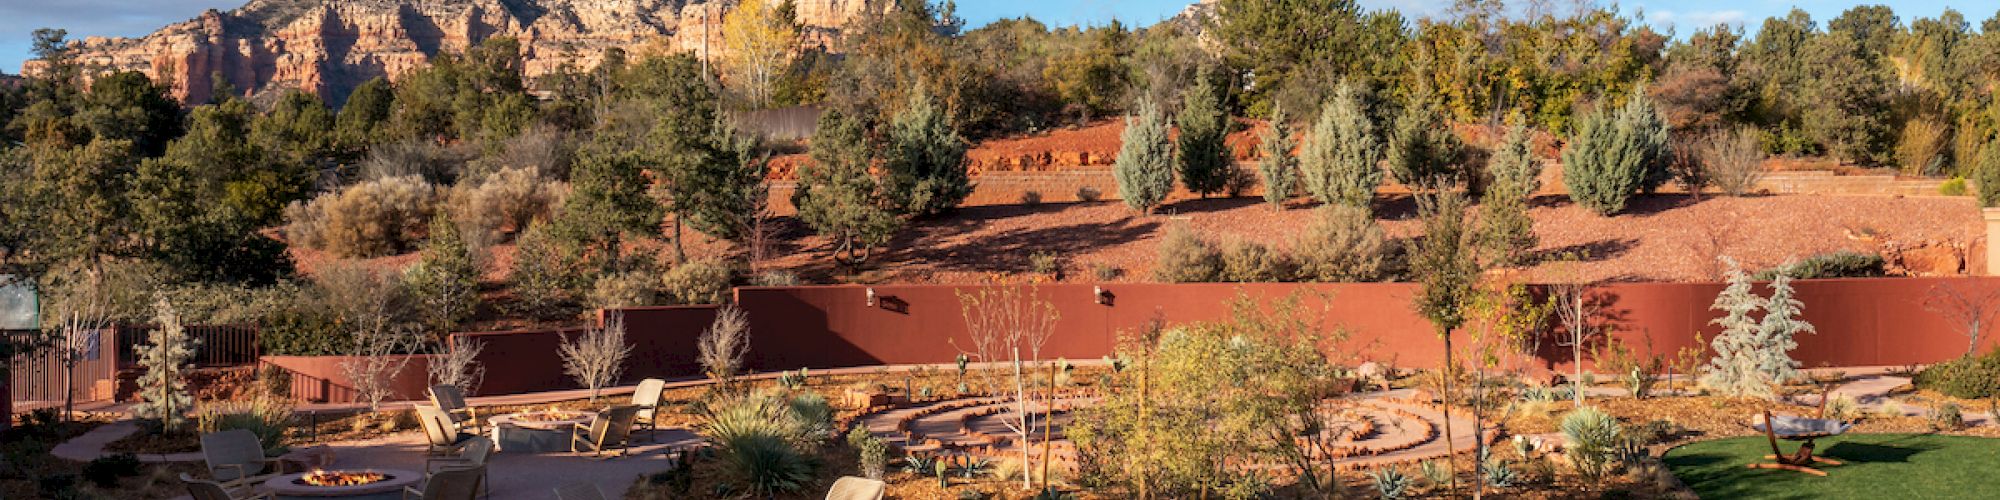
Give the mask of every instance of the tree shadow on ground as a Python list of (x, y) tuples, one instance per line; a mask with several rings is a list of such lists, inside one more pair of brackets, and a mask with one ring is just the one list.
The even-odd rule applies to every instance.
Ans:
[(905, 250), (896, 255), (898, 260), (930, 263), (941, 270), (996, 272), (1022, 271), (1028, 268), (1032, 253), (1047, 253), (1061, 257), (1082, 253), (1092, 249), (1116, 246), (1141, 239), (1157, 231), (1162, 223), (1158, 218), (1139, 219), (1127, 218), (1116, 221), (1100, 223), (1083, 223), (1032, 229), (1013, 229), (957, 244), (929, 247), (905, 243), (897, 244)]
[(1824, 456), (1832, 457), (1854, 462), (1879, 463), (1909, 463), (1911, 457), (1921, 453), (1938, 449), (1938, 445), (1918, 444), (1910, 446), (1898, 446), (1889, 444), (1890, 442), (1870, 443), (1851, 441), (1844, 441), (1834, 444), (1817, 454)]
[(1155, 210), (1156, 214), (1170, 215), (1177, 214), (1191, 214), (1227, 211), (1265, 202), (1261, 198), (1239, 197), (1228, 197), (1226, 198), (1207, 198), (1187, 199), (1163, 205)]
[(1609, 260), (1621, 256), (1639, 244), (1638, 238), (1608, 238), (1589, 242), (1569, 245), (1541, 250), (1536, 252), (1535, 260), (1539, 263), (1553, 262), (1574, 255), (1579, 262), (1595, 262)]

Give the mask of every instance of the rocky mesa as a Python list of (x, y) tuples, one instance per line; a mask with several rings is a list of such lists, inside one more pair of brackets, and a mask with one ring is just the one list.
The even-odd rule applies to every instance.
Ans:
[[(187, 102), (205, 102), (213, 90), (211, 75), (220, 73), (231, 86), (253, 93), (294, 87), (312, 92), (339, 103), (354, 86), (379, 75), (394, 80), (443, 53), (458, 52), (493, 36), (511, 36), (521, 41), (526, 73), (531, 79), (567, 65), (593, 67), (607, 48), (658, 47), (680, 51), (721, 53), (721, 18), (738, 0), (253, 0), (229, 12), (209, 10), (188, 21), (169, 25), (141, 38), (86, 37), (74, 43), (79, 62), (98, 70), (141, 71), (171, 85), (175, 96)], [(887, 8), (891, 0), (795, 0), (797, 19), (802, 26), (802, 45), (832, 48), (840, 30), (871, 9)], [(28, 60), (22, 74), (36, 74), (44, 63)]]

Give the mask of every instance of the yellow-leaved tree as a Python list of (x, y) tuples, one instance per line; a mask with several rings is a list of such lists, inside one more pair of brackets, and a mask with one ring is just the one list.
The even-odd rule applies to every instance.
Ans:
[(751, 105), (760, 108), (767, 106), (771, 99), (773, 83), (780, 73), (784, 71), (794, 53), (799, 34), (789, 2), (775, 2), (771, 0), (746, 0), (728, 13), (723, 20), (722, 33), (726, 51), (722, 66), (723, 76), (728, 84), (738, 89)]

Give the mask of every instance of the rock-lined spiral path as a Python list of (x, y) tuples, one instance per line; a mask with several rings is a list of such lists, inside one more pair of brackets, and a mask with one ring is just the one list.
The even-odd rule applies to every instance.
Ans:
[[(1410, 399), (1422, 396), (1415, 390), (1366, 393), (1327, 402), (1327, 410), (1336, 422), (1325, 432), (1333, 446), (1315, 455), (1333, 460), (1340, 469), (1365, 469), (1381, 465), (1408, 463), (1445, 456), (1448, 450), (1444, 436), (1444, 412), (1435, 404)], [(929, 402), (882, 409), (859, 416), (853, 423), (902, 451), (920, 454), (965, 454), (985, 456), (1005, 456), (1021, 452), (1021, 445), (1005, 422), (1014, 419), (1015, 405), (1006, 397), (978, 397)], [(1094, 397), (1071, 396), (1058, 399), (1049, 422), (1039, 421), (1046, 408), (1037, 402), (1028, 405), (1034, 431), (1026, 444), (1039, 453), (1045, 426), (1050, 438), (1047, 444), (1057, 463), (1069, 464), (1075, 461), (1075, 449), (1062, 430), (1074, 418), (1069, 410), (1095, 403)], [(1470, 451), (1474, 445), (1473, 421), (1462, 411), (1451, 412), (1453, 443), (1460, 452)]]

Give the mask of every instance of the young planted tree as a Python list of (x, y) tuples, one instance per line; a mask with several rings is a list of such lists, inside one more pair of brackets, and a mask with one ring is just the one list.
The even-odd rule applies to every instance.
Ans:
[(448, 385), (457, 387), (466, 394), (472, 394), (483, 379), (485, 368), (476, 360), (483, 349), (483, 342), (472, 340), (438, 343), (439, 353), (427, 367), (428, 379), (432, 385)]
[[(1448, 449), (1454, 449), (1449, 412), (1454, 400), (1453, 381), (1457, 373), (1452, 344), (1452, 333), (1466, 322), (1468, 305), (1473, 297), (1480, 270), (1475, 254), (1474, 239), (1467, 220), (1465, 198), (1458, 191), (1442, 191), (1419, 197), (1419, 208), (1423, 221), (1424, 233), (1411, 250), (1411, 270), (1422, 287), (1414, 299), (1414, 306), (1419, 313), (1431, 321), (1444, 342), (1445, 362), (1441, 370), (1443, 401), (1446, 414), (1444, 432)], [(1456, 470), (1455, 456), (1448, 461), (1452, 470)], [(1456, 486), (1455, 472), (1451, 488)]]
[(1188, 89), (1183, 96), (1183, 105), (1176, 120), (1179, 129), (1177, 167), (1182, 184), (1190, 191), (1198, 193), (1204, 197), (1223, 190), (1233, 174), (1234, 167), (1231, 153), (1225, 141), (1231, 124), (1225, 106), (1226, 93), (1205, 67), (1196, 78), (1195, 86)]
[(1150, 214), (1171, 193), (1174, 184), (1173, 151), (1166, 119), (1150, 99), (1140, 98), (1134, 115), (1128, 115), (1120, 149), (1113, 172), (1119, 188), (1120, 196), (1128, 206), (1144, 214)]
[(1970, 357), (1975, 353), (1984, 330), (2000, 312), (2000, 288), (1971, 284), (1955, 281), (1947, 281), (1934, 286), (1927, 292), (1924, 302), (1926, 308), (1963, 328), (1963, 334), (1968, 337), (1968, 348), (1963, 356)]
[(955, 130), (949, 116), (929, 92), (921, 86), (909, 94), (908, 103), (892, 118), (883, 160), (884, 186), (902, 212), (915, 217), (927, 217), (940, 214), (957, 207), (972, 191), (966, 160), (967, 144)]
[(357, 401), (366, 405), (370, 412), (379, 411), (383, 401), (387, 400), (394, 392), (393, 382), (409, 363), (411, 353), (417, 352), (422, 344), (421, 336), (413, 331), (398, 327), (390, 327), (378, 322), (375, 326), (354, 332), (354, 343), (349, 355), (353, 357), (341, 366), (343, 374), (349, 379)]
[(140, 365), (145, 368), (137, 380), (141, 402), (133, 407), (133, 413), (137, 418), (158, 420), (167, 430), (178, 429), (185, 424), (185, 414), (192, 404), (192, 397), (188, 392), (184, 378), (193, 354), (194, 341), (186, 334), (179, 315), (164, 297), (155, 302), (155, 328), (148, 334), (148, 343), (140, 348)]
[(1348, 205), (1368, 209), (1384, 175), (1380, 165), (1383, 155), (1383, 146), (1373, 123), (1367, 115), (1358, 88), (1344, 81), (1331, 100), (1324, 106), (1303, 149), (1300, 167), (1307, 191), (1323, 203)]
[(714, 321), (697, 339), (698, 359), (704, 370), (704, 374), (714, 381), (725, 384), (731, 383), (741, 370), (749, 348), (749, 325), (746, 312), (731, 303), (720, 308)]
[(54, 305), (57, 323), (52, 335), (44, 341), (43, 348), (51, 350), (63, 374), (64, 397), (62, 421), (69, 422), (74, 409), (76, 366), (86, 359), (90, 353), (99, 348), (103, 333), (112, 325), (110, 306), (101, 270), (88, 269), (74, 274), (81, 274), (69, 285), (74, 290), (57, 299)]
[(419, 262), (407, 270), (404, 279), (422, 321), (434, 335), (445, 335), (472, 314), (479, 304), (478, 283), (481, 267), (451, 215), (446, 210), (437, 210), (430, 224), (430, 236), (423, 246)]
[(1462, 170), (1464, 157), (1462, 143), (1440, 112), (1427, 102), (1419, 101), (1407, 105), (1398, 117), (1388, 138), (1385, 156), (1390, 172), (1398, 182), (1415, 190), (1440, 189), (1448, 186), (1464, 184), (1467, 180)]
[(722, 20), (722, 43), (728, 48), (721, 68), (727, 81), (740, 90), (751, 106), (761, 108), (769, 106), (776, 81), (783, 75), (798, 44), (799, 29), (791, 11), (776, 3), (765, 1), (739, 2)]
[(904, 225), (904, 221), (884, 190), (883, 183), (870, 173), (871, 158), (862, 123), (835, 110), (829, 110), (821, 115), (811, 143), (811, 163), (800, 168), (798, 186), (793, 199), (800, 219), (817, 232), (832, 239), (834, 259), (837, 263), (856, 268), (868, 258), (876, 247), (883, 245)]
[[(1041, 298), (1037, 288), (1014, 286), (984, 287), (976, 292), (958, 292), (972, 350), (971, 354), (984, 363), (1006, 362), (1011, 364), (1015, 411), (1004, 420), (1006, 427), (1017, 436), (1016, 442), (1021, 444), (1021, 454), (1023, 489), (1033, 489), (1032, 474), (1025, 472), (1033, 469), (1033, 459), (1029, 450), (1032, 430), (1028, 405), (1031, 398), (1024, 373), (1024, 365), (1041, 362), (1040, 351), (1052, 335), (1060, 314), (1052, 303)], [(993, 370), (986, 370), (987, 387), (995, 387)], [(1052, 393), (1048, 405), (1053, 408)]]
[(1716, 298), (1710, 310), (1724, 311), (1723, 316), (1710, 322), (1724, 329), (1710, 342), (1716, 354), (1703, 369), (1701, 385), (1727, 395), (1772, 398), (1777, 381), (1766, 374), (1768, 355), (1760, 325), (1752, 315), (1766, 308), (1766, 299), (1755, 294), (1749, 277), (1734, 260), (1724, 257), (1728, 285)]
[(1534, 231), (1534, 220), (1527, 214), (1528, 202), (1539, 185), (1540, 163), (1533, 155), (1526, 127), (1517, 125), (1511, 128), (1488, 162), (1487, 168), (1492, 181), (1483, 195), (1480, 216), (1481, 224), (1478, 237), (1488, 263), (1501, 266), (1524, 265), (1538, 241)]
[(1281, 105), (1274, 111), (1269, 129), (1260, 136), (1260, 148), (1261, 158), (1258, 165), (1265, 189), (1264, 198), (1275, 209), (1282, 209), (1284, 204), (1298, 189), (1300, 182), (1299, 161), (1293, 152), (1297, 145), (1293, 137), (1293, 130), (1284, 109)]
[(1571, 378), (1576, 406), (1581, 407), (1585, 398), (1585, 393), (1583, 385), (1583, 358), (1586, 348), (1602, 332), (1589, 323), (1596, 314), (1599, 305), (1592, 297), (1595, 285), (1587, 282), (1571, 281), (1549, 285), (1552, 304), (1559, 320), (1564, 329), (1564, 334), (1558, 345), (1571, 348), (1574, 372)]
[(1789, 356), (1789, 352), (1797, 347), (1796, 336), (1802, 333), (1816, 333), (1816, 328), (1799, 317), (1802, 313), (1803, 303), (1797, 300), (1791, 277), (1786, 272), (1779, 272), (1770, 283), (1771, 294), (1765, 301), (1765, 313), (1758, 323), (1758, 333), (1761, 347), (1758, 352), (1759, 367), (1775, 385), (1805, 378), (1797, 368), (1802, 364)]
[(559, 355), (563, 361), (565, 373), (590, 390), (591, 401), (595, 402), (601, 388), (616, 383), (624, 368), (624, 363), (633, 348), (625, 341), (626, 333), (622, 315), (613, 313), (607, 318), (602, 328), (590, 329), (575, 337), (566, 339), (559, 347)]
[(1615, 110), (1595, 109), (1580, 120), (1567, 148), (1562, 153), (1565, 183), (1575, 202), (1605, 216), (1622, 212), (1636, 191), (1650, 192), (1670, 178), (1668, 132), (1647, 97), (1640, 93), (1634, 95), (1625, 105)]

